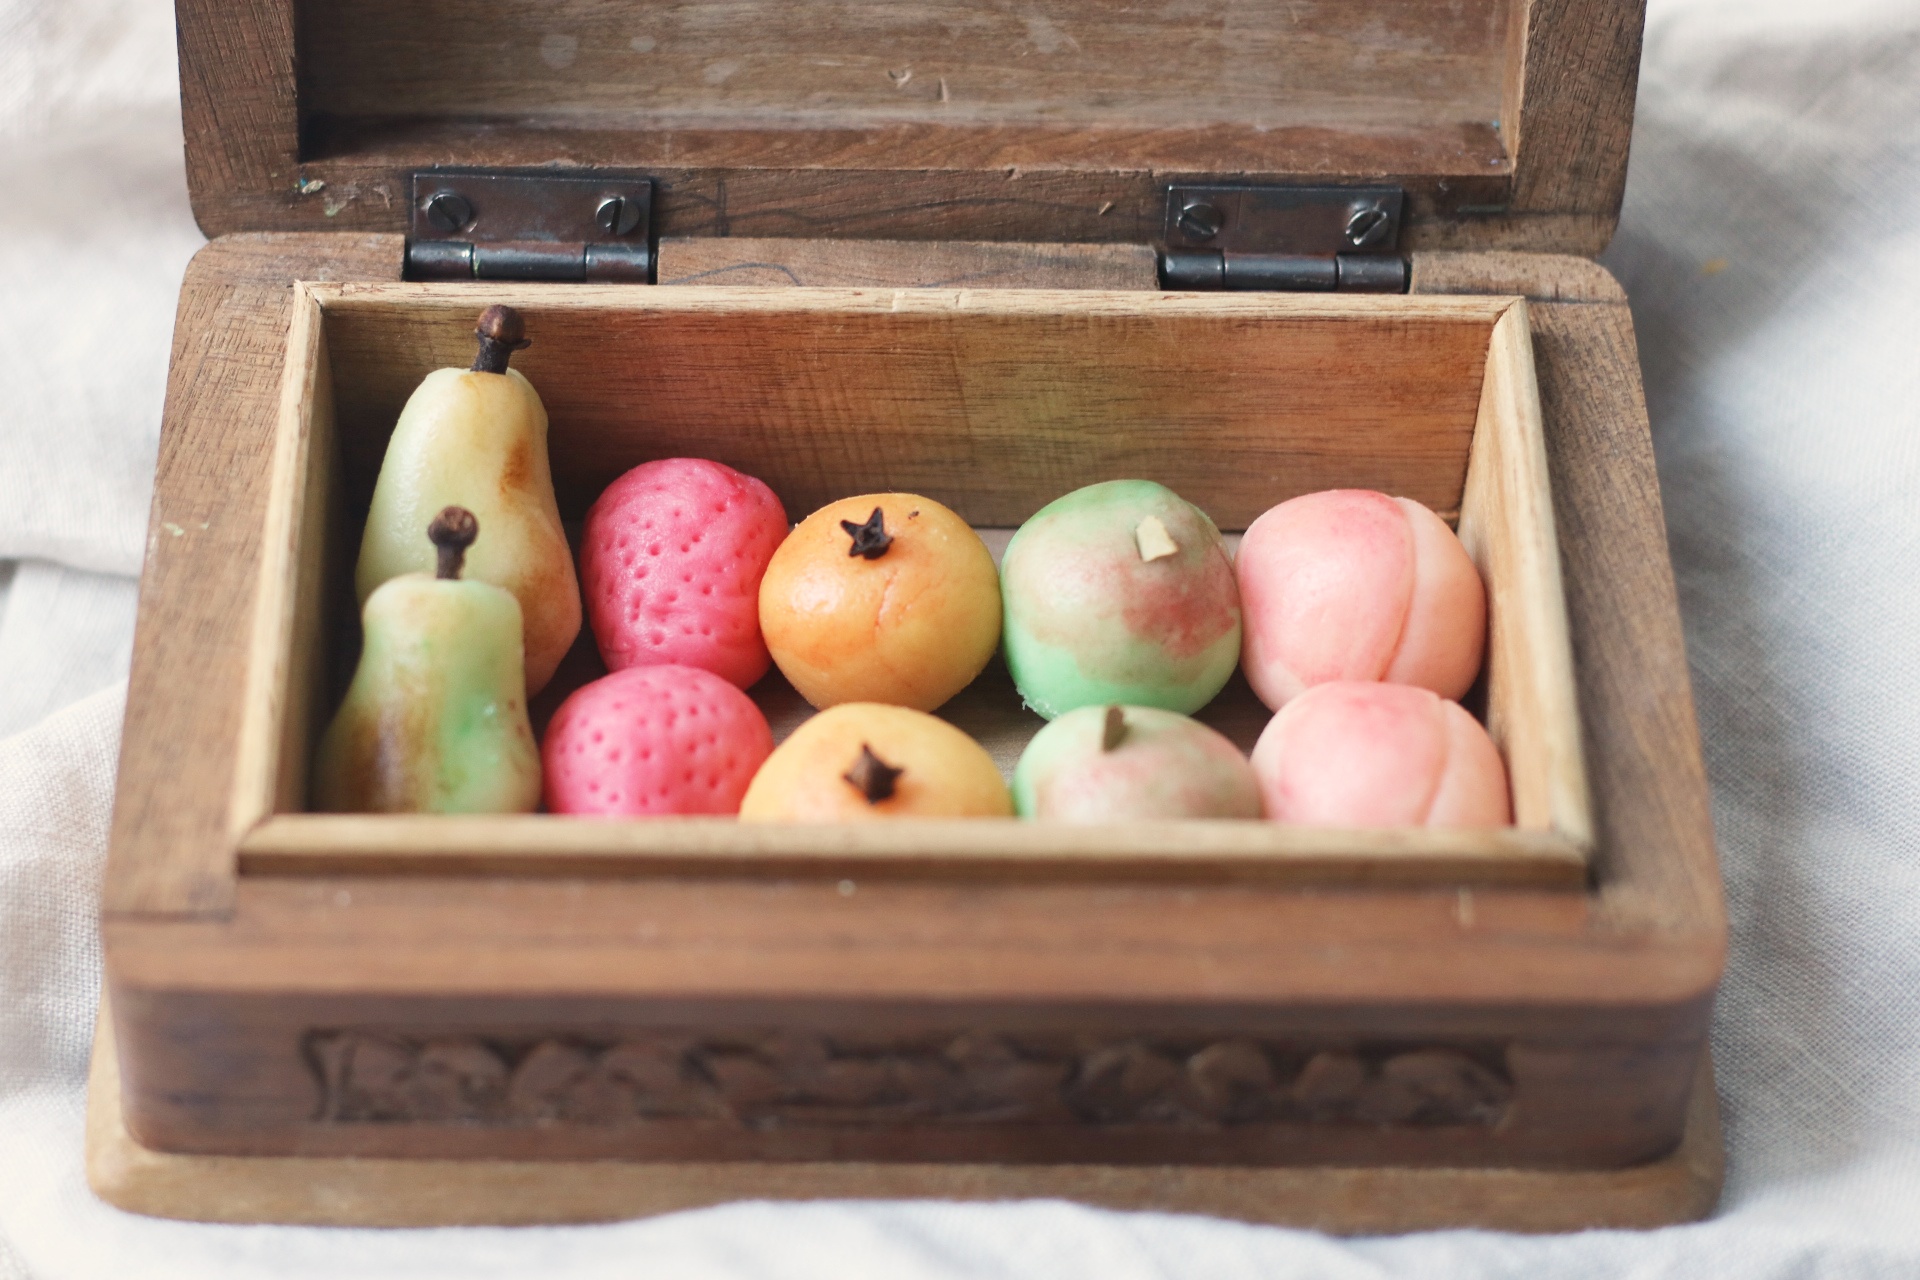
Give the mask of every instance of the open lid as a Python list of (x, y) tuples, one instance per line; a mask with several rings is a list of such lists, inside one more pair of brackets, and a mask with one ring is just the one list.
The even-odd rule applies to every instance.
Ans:
[(1367, 184), (1405, 189), (1400, 248), (1508, 248), (1595, 254), (1613, 234), (1624, 182), (1645, 0), (727, 0), (404, 0), (177, 0), (188, 176), (197, 220), (209, 235), (248, 230), (407, 231), (415, 172), (439, 166), (606, 168), (653, 179), (654, 234), (1145, 243), (1166, 239), (1170, 187), (1182, 184)]

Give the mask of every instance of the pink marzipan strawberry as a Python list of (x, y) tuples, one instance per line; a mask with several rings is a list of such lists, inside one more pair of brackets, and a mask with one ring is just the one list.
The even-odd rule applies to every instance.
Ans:
[(758, 590), (767, 565), (789, 529), (784, 507), (763, 481), (705, 459), (675, 458), (645, 463), (626, 472), (602, 493), (588, 513), (582, 544), (581, 577), (591, 625), (602, 659), (610, 670), (671, 662), (709, 670), (745, 689), (766, 673), (771, 662), (758, 619)]
[(542, 747), (545, 804), (550, 812), (612, 816), (650, 816), (736, 813), (747, 787), (774, 745), (767, 720), (753, 701), (731, 683), (707, 671), (679, 665), (651, 665), (618, 671), (580, 688), (567, 698), (551, 720)]

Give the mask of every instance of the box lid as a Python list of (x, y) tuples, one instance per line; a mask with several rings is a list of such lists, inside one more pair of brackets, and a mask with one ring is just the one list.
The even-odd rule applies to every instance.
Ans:
[(247, 230), (406, 231), (414, 171), (439, 166), (607, 168), (652, 177), (657, 235), (1129, 242), (1161, 240), (1171, 184), (1385, 184), (1407, 192), (1402, 248), (1516, 248), (1592, 255), (1612, 236), (1624, 182), (1645, 0), (726, 0), (408, 0), (176, 0), (188, 174), (196, 216), (208, 235)]

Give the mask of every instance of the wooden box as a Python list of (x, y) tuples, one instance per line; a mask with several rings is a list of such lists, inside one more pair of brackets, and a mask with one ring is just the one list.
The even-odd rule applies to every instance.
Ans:
[[(208, 246), (182, 291), (103, 911), (109, 999), (96, 1064), (90, 1168), (102, 1195), (146, 1212), (237, 1220), (404, 1222), (573, 1220), (760, 1195), (1058, 1195), (1360, 1230), (1456, 1223), (1543, 1228), (1682, 1220), (1710, 1206), (1719, 1178), (1705, 1032), (1725, 946), (1721, 894), (1630, 325), (1618, 287), (1581, 255), (1604, 245), (1617, 213), (1641, 17), (1637, 6), (1543, 0), (1274, 7), (1223, 0), (1199, 23), (1055, 0), (1017, 18), (985, 4), (884, 22), (882, 7), (769, 1), (723, 32), (678, 5), (495, 5), (478, 25), (451, 6), (178, 0), (190, 175)], [(1066, 831), (1004, 822), (749, 831), (729, 822), (354, 818), (303, 814), (307, 754), (355, 643), (344, 569), (396, 409), (425, 370), (463, 360), (471, 314), (492, 300), (520, 306), (536, 341), (520, 364), (547, 399), (562, 513), (576, 519), (603, 483), (648, 456), (711, 455), (765, 477), (796, 515), (845, 492), (910, 487), (1000, 529), (1077, 484), (1128, 474), (1165, 481), (1235, 530), (1276, 500), (1336, 484), (1405, 492), (1456, 518), (1491, 587), (1490, 667), (1475, 696), (1511, 767), (1517, 826), (1500, 833), (1334, 833), (1225, 822)], [(426, 207), (446, 164), (647, 180), (646, 284), (402, 281), (438, 271)], [(1407, 294), (1171, 293), (1197, 189), (1228, 212), (1223, 272), (1335, 282), (1354, 261), (1234, 238), (1244, 210), (1286, 185), (1391, 191), (1396, 254), (1361, 262), (1406, 273)], [(991, 672), (947, 712), (1008, 762), (1037, 724)], [(1238, 682), (1206, 715), (1247, 744), (1261, 713)], [(518, 264), (555, 256), (546, 225), (471, 252)], [(800, 712), (776, 678), (755, 691), (783, 730)], [(561, 687), (593, 674), (583, 645)]]

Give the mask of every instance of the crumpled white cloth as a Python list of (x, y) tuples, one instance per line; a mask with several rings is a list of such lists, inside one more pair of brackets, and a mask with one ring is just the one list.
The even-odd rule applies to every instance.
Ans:
[(0, 0), (0, 318), (0, 372), (0, 560), (21, 559), (1, 621), (0, 823), (0, 1278), (304, 1276), (1016, 1277), (1745, 1276), (1920, 1276), (1920, 556), (1920, 3), (1883, 0), (1653, 0), (1626, 217), (1607, 259), (1634, 298), (1733, 918), (1733, 953), (1714, 1033), (1731, 1158), (1727, 1194), (1714, 1220), (1666, 1231), (1529, 1238), (1462, 1232), (1354, 1242), (1194, 1218), (1116, 1214), (1057, 1203), (740, 1205), (603, 1228), (406, 1232), (210, 1227), (142, 1220), (104, 1207), (86, 1191), (81, 1166), (82, 1085), (98, 978), (94, 919), (130, 625), (175, 289), (196, 237), (184, 208), (166, 0)]

